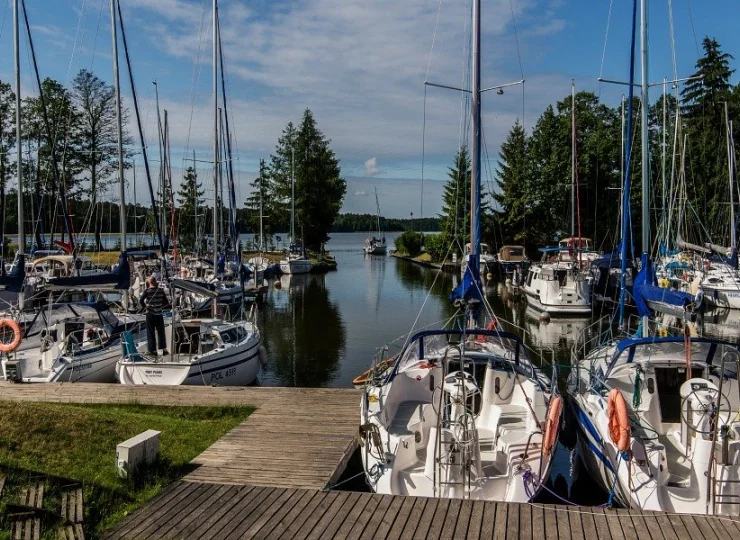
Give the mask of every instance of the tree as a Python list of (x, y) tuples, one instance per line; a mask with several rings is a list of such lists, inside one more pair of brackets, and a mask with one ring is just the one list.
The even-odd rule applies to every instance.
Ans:
[[(705, 36), (702, 45), (705, 53), (696, 63), (697, 70), (682, 92), (682, 115), (686, 119), (687, 153), (687, 170), (696, 175), (692, 181), (693, 192), (688, 192), (688, 197), (698, 207), (698, 211), (705, 219), (704, 225), (712, 229), (719, 229), (719, 221), (727, 202), (727, 181), (726, 131), (724, 115), (724, 104), (732, 101), (730, 78), (734, 72), (730, 67), (731, 55), (721, 51), (719, 43), (714, 39)], [(724, 229), (729, 230), (729, 224), (725, 223)]]
[[(260, 169), (259, 176), (250, 183), (251, 193), (247, 198), (245, 202), (245, 220), (247, 227), (250, 231), (254, 231), (257, 237), (260, 228), (260, 214), (262, 214), (263, 232), (267, 237), (272, 231), (270, 226), (272, 210), (272, 202), (269, 196), (270, 188), (270, 180), (264, 160), (260, 160)], [(264, 240), (258, 238), (257, 243)]]
[(14, 171), (14, 168), (8, 157), (10, 152), (16, 141), (15, 126), (14, 120), (15, 114), (15, 96), (11, 89), (10, 84), (0, 81), (0, 241), (0, 258), (6, 258), (5, 247), (6, 219), (6, 193), (9, 180)]
[(179, 216), (178, 220), (179, 238), (180, 246), (183, 251), (194, 250), (196, 246), (198, 211), (204, 204), (202, 184), (197, 181), (197, 175), (193, 167), (188, 167), (184, 176), (184, 180), (181, 185), (178, 191)]
[(317, 250), (329, 238), (328, 234), (339, 213), (346, 191), (346, 182), (341, 176), (339, 162), (330, 147), (330, 142), (319, 129), (311, 111), (307, 108), (297, 130), (291, 122), (287, 125), (272, 157), (269, 175), (271, 180), (269, 190), (273, 196), (274, 212), (283, 219), (287, 218), (290, 211), (291, 183), (291, 161), (295, 161), (295, 202), (296, 236), (302, 235), (306, 248)]
[[(528, 171), (529, 164), (527, 158), (528, 138), (523, 127), (517, 119), (507, 138), (502, 144), (499, 155), (497, 176), (498, 192), (492, 196), (500, 207), (498, 214), (500, 222), (507, 234), (504, 238), (504, 242), (515, 241), (527, 244), (533, 224), (532, 213), (531, 181)], [(526, 229), (528, 221), (531, 229)]]
[[(101, 233), (102, 221), (99, 217), (98, 196), (110, 181), (110, 177), (118, 170), (116, 105), (114, 88), (92, 73), (83, 69), (77, 75), (73, 81), (72, 95), (80, 113), (78, 159), (81, 172), (89, 178), (89, 194), (92, 209), (90, 219), (93, 224), (97, 248), (102, 250)], [(122, 110), (122, 124), (126, 123), (127, 115)], [(128, 139), (123, 143), (129, 145)]]

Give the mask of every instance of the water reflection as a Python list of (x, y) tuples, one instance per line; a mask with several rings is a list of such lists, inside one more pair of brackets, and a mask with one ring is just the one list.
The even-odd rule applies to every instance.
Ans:
[(279, 280), (280, 288), (271, 287), (267, 299), (267, 308), (260, 312), (259, 324), (265, 345), (270, 354), (263, 384), (276, 383), (285, 386), (314, 387), (323, 386), (333, 378), (345, 348), (346, 334), (338, 306), (330, 300), (324, 275), (283, 275)]

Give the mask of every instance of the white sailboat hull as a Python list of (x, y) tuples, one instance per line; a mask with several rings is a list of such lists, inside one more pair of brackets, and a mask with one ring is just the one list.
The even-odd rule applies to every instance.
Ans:
[(303, 274), (310, 273), (312, 268), (312, 264), (310, 260), (306, 259), (292, 259), (288, 260), (284, 260), (280, 262), (280, 268), (282, 273), (287, 274)]
[(250, 339), (240, 345), (219, 350), (190, 362), (185, 358), (181, 361), (162, 361), (144, 362), (128, 359), (119, 361), (116, 370), (117, 379), (121, 384), (132, 385), (160, 385), (165, 386), (194, 385), (245, 386), (251, 384), (256, 380), (260, 366), (260, 334), (254, 334)]

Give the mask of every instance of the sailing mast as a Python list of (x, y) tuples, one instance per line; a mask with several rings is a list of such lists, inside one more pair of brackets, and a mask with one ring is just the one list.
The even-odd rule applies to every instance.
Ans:
[(213, 165), (214, 187), (213, 237), (213, 243), (214, 251), (213, 255), (214, 267), (214, 273), (217, 273), (218, 257), (218, 229), (219, 225), (218, 214), (218, 172), (219, 138), (218, 91), (218, 25), (217, 0), (213, 0), (212, 4), (213, 50), (213, 125), (214, 134), (213, 151), (214, 161)]
[[(571, 145), (571, 207), (571, 239), (575, 238), (576, 228), (576, 144), (575, 121), (575, 83), (572, 79), (571, 90)], [(580, 251), (580, 244), (578, 248)]]
[(376, 209), (377, 224), (377, 228), (379, 236), (382, 236), (382, 234), (380, 226), (380, 213), (378, 196), (377, 191), (377, 187), (375, 187)]
[[(641, 124), (642, 198), (642, 269), (646, 269), (649, 262), (650, 237), (649, 190), (650, 169), (649, 162), (648, 119), (649, 90), (648, 73), (648, 21), (647, 0), (641, 0), (641, 92)], [(642, 320), (642, 329), (643, 337), (648, 337), (649, 333), (648, 322), (648, 315), (643, 315)]]
[(737, 268), (737, 244), (734, 205), (734, 169), (732, 133), (732, 122), (729, 122), (728, 105), (725, 101), (724, 107), (725, 119), (727, 130), (727, 144), (728, 166), (730, 197), (730, 220), (731, 264)]
[(115, 0), (111, 0), (110, 5), (111, 27), (113, 62), (113, 70), (115, 93), (117, 133), (118, 171), (120, 208), (119, 212), (120, 216), (120, 233), (121, 251), (125, 252), (127, 248), (125, 187), (122, 120), (119, 73), (117, 26), (115, 11)]
[(481, 0), (473, 0), (472, 83), (471, 98), (472, 132), (472, 152), (471, 171), (472, 177), (470, 206), (471, 210), (470, 229), (470, 237), (471, 249), (467, 268), (471, 271), (477, 288), (479, 279), (480, 265), (480, 233), (478, 215), (480, 208), (479, 202), (481, 179), (481, 93), (480, 89), (481, 53), (481, 31), (480, 27), (481, 15)]
[(290, 230), (290, 241), (291, 247), (295, 242), (295, 188), (294, 165), (294, 149), (295, 148), (291, 147), (291, 207)]
[[(17, 199), (18, 229), (18, 255), (16, 259), (18, 265), (25, 265), (25, 242), (23, 192), (22, 141), (21, 116), (20, 60), (19, 31), (19, 0), (13, 0), (14, 49), (14, 57), (16, 112), (16, 135), (17, 169), (18, 194)], [(22, 311), (24, 307), (24, 292), (22, 286), (19, 293), (18, 308)]]
[(263, 215), (263, 176), (264, 160), (260, 159), (260, 163), (259, 186), (259, 229), (260, 230), (259, 237), (259, 250), (261, 256), (264, 248)]

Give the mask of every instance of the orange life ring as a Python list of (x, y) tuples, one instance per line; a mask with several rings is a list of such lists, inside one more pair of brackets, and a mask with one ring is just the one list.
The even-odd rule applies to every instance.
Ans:
[(0, 352), (7, 353), (11, 353), (18, 348), (22, 340), (22, 334), (20, 326), (15, 320), (4, 318), (0, 320), (0, 329), (8, 327), (13, 330), (13, 339), (10, 343), (0, 342)]
[(557, 441), (557, 437), (559, 430), (560, 417), (562, 412), (563, 402), (561, 395), (554, 395), (551, 399), (549, 405), (543, 442), (543, 454), (548, 457), (552, 455), (553, 449)]
[(620, 452), (627, 451), (630, 447), (631, 430), (627, 413), (627, 408), (626, 403), (622, 394), (618, 389), (612, 389), (608, 395), (608, 402), (607, 411), (609, 422), (609, 426), (610, 438)]

